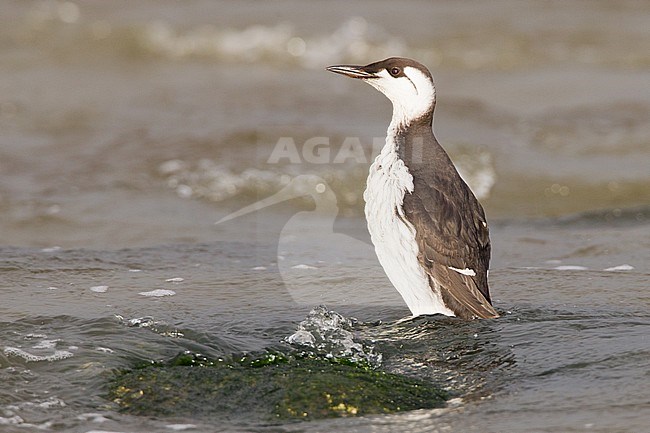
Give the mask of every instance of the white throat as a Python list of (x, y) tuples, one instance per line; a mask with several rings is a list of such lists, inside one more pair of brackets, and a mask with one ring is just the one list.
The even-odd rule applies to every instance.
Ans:
[(409, 125), (415, 120), (423, 116), (433, 109), (435, 102), (435, 86), (430, 78), (418, 69), (410, 66), (404, 68), (404, 75), (397, 78), (393, 77), (385, 70), (383, 70), (377, 74), (379, 78), (367, 80), (366, 82), (374, 87), (385, 95), (391, 100), (393, 107), (393, 113), (391, 123), (391, 127), (395, 128)]

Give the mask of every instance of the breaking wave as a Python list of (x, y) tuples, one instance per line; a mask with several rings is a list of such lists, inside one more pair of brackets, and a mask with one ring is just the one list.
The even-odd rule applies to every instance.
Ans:
[(221, 28), (209, 25), (196, 27), (185, 32), (179, 32), (166, 23), (158, 22), (147, 24), (138, 35), (142, 48), (153, 53), (175, 58), (192, 57), (218, 58), (234, 61), (249, 62), (267, 61), (284, 63), (289, 62), (308, 68), (320, 67), (323, 63), (352, 58), (386, 57), (393, 53), (406, 51), (406, 45), (401, 41), (391, 36), (378, 26), (370, 24), (360, 17), (355, 17), (347, 20), (337, 29), (330, 34), (310, 36), (300, 35), (291, 24), (283, 23), (268, 26), (256, 25), (240, 29)]
[[(158, 174), (164, 178), (167, 186), (175, 191), (177, 195), (183, 198), (196, 198), (215, 202), (219, 202), (238, 197), (258, 199), (275, 193), (284, 188), (290, 187), (294, 196), (308, 195), (314, 185), (306, 181), (302, 181), (300, 169), (295, 166), (282, 166), (263, 168), (248, 168), (238, 172), (227, 165), (210, 159), (202, 159), (196, 162), (174, 159), (161, 163), (158, 168)], [(324, 165), (310, 172), (326, 181), (336, 195), (337, 204), (345, 216), (354, 216), (363, 214), (363, 195), (367, 174), (367, 166), (358, 164), (352, 167), (345, 165)], [(496, 180), (496, 175), (493, 167), (491, 154), (483, 151), (476, 153), (462, 153), (458, 156), (457, 163), (460, 174), (480, 199), (487, 198)]]
[(20, 33), (30, 36), (21, 40), (50, 44), (57, 38), (68, 40), (72, 37), (79, 38), (78, 43), (69, 45), (78, 56), (87, 52), (79, 48), (106, 49), (132, 57), (160, 56), (174, 60), (191, 59), (207, 59), (233, 62), (289, 64), (305, 68), (319, 68), (332, 62), (350, 62), (369, 61), (394, 55), (414, 57), (433, 67), (443, 65), (472, 70), (484, 68), (502, 70), (519, 68), (571, 60), (590, 65), (595, 64), (645, 68), (650, 64), (650, 57), (645, 50), (620, 50), (630, 40), (642, 41), (632, 28), (623, 40), (603, 34), (603, 40), (594, 41), (588, 28), (568, 28), (560, 41), (540, 37), (534, 26), (530, 29), (517, 28), (487, 19), (483, 25), (477, 26), (458, 25), (453, 37), (440, 38), (433, 41), (424, 38), (424, 44), (414, 43), (415, 38), (407, 33), (402, 37), (392, 33), (379, 24), (358, 16), (348, 18), (331, 32), (305, 33), (289, 20), (237, 27), (231, 25), (198, 23), (182, 28), (168, 20), (131, 21), (95, 20), (85, 13), (85, 8), (69, 1), (43, 1), (35, 4), (26, 15)]

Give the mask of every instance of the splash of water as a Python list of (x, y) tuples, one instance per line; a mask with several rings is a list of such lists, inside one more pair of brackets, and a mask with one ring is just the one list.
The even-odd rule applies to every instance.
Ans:
[(374, 346), (368, 342), (355, 340), (355, 336), (353, 330), (357, 320), (353, 318), (349, 318), (328, 309), (323, 305), (312, 309), (304, 320), (298, 325), (298, 329), (291, 335), (285, 338), (286, 343), (305, 349), (313, 355), (324, 356), (329, 359), (338, 358), (346, 359), (356, 363), (367, 364), (374, 368), (380, 367), (382, 360), (382, 354), (377, 352)]
[(149, 329), (154, 332), (165, 337), (176, 338), (181, 338), (185, 335), (181, 331), (173, 327), (162, 321), (157, 321), (151, 316), (146, 316), (129, 319), (117, 314), (115, 316), (119, 323), (128, 327), (143, 328)]

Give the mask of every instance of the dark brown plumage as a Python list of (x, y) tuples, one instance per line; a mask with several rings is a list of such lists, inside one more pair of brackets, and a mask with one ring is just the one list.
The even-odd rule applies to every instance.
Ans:
[[(397, 131), (398, 154), (408, 168), (414, 179), (414, 191), (404, 195), (403, 204), (405, 216), (416, 229), (416, 239), (419, 249), (419, 260), (431, 279), (430, 284), (439, 284), (444, 303), (460, 318), (490, 318), (499, 316), (491, 304), (487, 275), (491, 251), (488, 226), (483, 208), (461, 177), (447, 154), (437, 141), (432, 131), (433, 110), (406, 128)], [(474, 276), (462, 274), (449, 268), (470, 269), (476, 272)]]

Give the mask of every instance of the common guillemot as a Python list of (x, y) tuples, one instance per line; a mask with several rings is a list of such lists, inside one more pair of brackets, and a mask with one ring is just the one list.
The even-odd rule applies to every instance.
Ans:
[(435, 105), (435, 87), (432, 75), (425, 66), (411, 59), (394, 57), (364, 66), (344, 65), (329, 66), (326, 70), (367, 82), (388, 97), (393, 105), (392, 119), (387, 132), (386, 143), (370, 168), (364, 195), (367, 224), (377, 256), (389, 279), (401, 295), (414, 316), (429, 314), (442, 314), (466, 319), (481, 318), (494, 318), (499, 316), (491, 304), (487, 277), (491, 250), (488, 225), (482, 206), (458, 173), (450, 158), (435, 138), (433, 131), (433, 117)]

